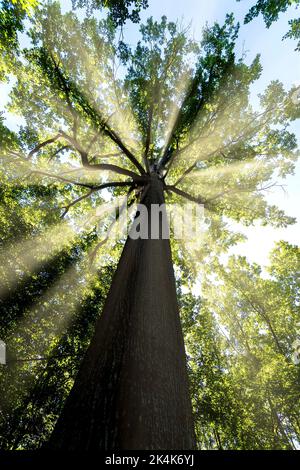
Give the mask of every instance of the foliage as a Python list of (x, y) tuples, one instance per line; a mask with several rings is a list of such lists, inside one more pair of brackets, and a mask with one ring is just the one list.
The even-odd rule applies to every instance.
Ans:
[[(259, 0), (256, 4), (251, 7), (248, 13), (245, 18), (245, 23), (249, 23), (254, 18), (261, 14), (262, 14), (264, 21), (268, 29), (272, 23), (278, 19), (280, 13), (285, 12), (290, 6), (294, 6), (298, 7), (299, 3), (299, 0)], [(297, 18), (289, 21), (290, 29), (288, 33), (284, 36), (290, 38), (299, 39), (300, 35), (300, 20)], [(297, 45), (296, 50), (300, 50), (300, 40)]]
[(139, 14), (142, 8), (147, 8), (148, 4), (148, 0), (81, 0), (72, 0), (73, 8), (81, 8), (86, 7), (88, 13), (90, 13), (96, 9), (109, 8), (109, 18), (111, 18), (113, 22), (116, 26), (123, 25), (126, 21), (128, 19), (135, 23), (139, 22)]
[[(0, 449), (35, 448), (48, 437), (68, 392), (92, 333), (95, 321), (103, 304), (114, 269), (113, 263), (97, 271), (97, 278), (87, 270), (83, 260), (84, 254), (95, 238), (93, 230), (80, 239), (72, 239), (62, 247), (57, 238), (53, 236), (52, 228), (61, 223), (60, 214), (50, 209), (59, 194), (59, 188), (36, 185), (29, 185), (25, 182), (15, 185), (11, 177), (11, 167), (6, 160), (5, 171), (1, 170), (0, 208), (1, 238), (0, 253), (1, 264), (0, 303), (1, 315), (0, 336), (7, 344), (7, 365), (1, 367), (0, 378), (2, 393), (0, 420)], [(45, 233), (50, 230), (52, 236), (48, 237), (45, 251)], [(9, 135), (17, 144), (18, 140), (16, 135)], [(3, 126), (2, 135), (9, 131)], [(46, 254), (51, 250), (51, 258)], [(24, 250), (29, 251), (25, 257)], [(10, 282), (13, 275), (14, 283)]]
[(3, 80), (6, 75), (9, 71), (11, 62), (14, 60), (14, 53), (18, 48), (18, 33), (24, 30), (23, 20), (30, 14), (33, 8), (37, 6), (38, 2), (37, 0), (1, 0), (0, 5), (0, 81)]
[(299, 366), (293, 362), (293, 343), (299, 335), (299, 302), (300, 286), (299, 282), (300, 254), (299, 247), (280, 241), (271, 252), (269, 271), (271, 277), (263, 278), (259, 265), (250, 265), (244, 257), (231, 257), (225, 267), (221, 266), (215, 271), (218, 275), (213, 283), (209, 281), (203, 288), (205, 298), (192, 314), (194, 319), (186, 329), (186, 342), (189, 359), (193, 399), (199, 444), (205, 448), (232, 449), (292, 449), (299, 445)]

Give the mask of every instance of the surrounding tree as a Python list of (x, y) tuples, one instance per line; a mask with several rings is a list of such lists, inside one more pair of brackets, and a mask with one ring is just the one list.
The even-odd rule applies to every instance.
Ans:
[[(134, 49), (115, 39), (116, 32), (111, 20), (79, 19), (73, 11), (62, 15), (57, 2), (37, 11), (29, 35), (31, 41), (13, 71), (16, 79), (9, 108), (23, 117), (18, 134), (2, 126), (3, 143), (1, 150), (4, 171), (2, 220), (4, 233), (3, 260), (3, 337), (8, 343), (13, 367), (3, 372), (2, 382), (9, 390), (7, 402), (1, 411), (3, 426), (10, 430), (2, 444), (4, 448), (37, 448), (47, 439), (49, 448), (78, 449), (190, 449), (196, 446), (182, 332), (177, 301), (179, 300), (189, 359), (188, 364), (196, 423), (197, 445), (206, 448), (290, 448), (298, 437), (291, 396), (296, 400), (294, 364), (286, 373), (284, 361), (289, 360), (282, 314), (268, 324), (278, 294), (270, 281), (274, 304), (263, 305), (265, 314), (250, 311), (243, 327), (252, 329), (268, 350), (261, 363), (259, 346), (232, 327), (241, 367), (237, 367), (231, 347), (217, 331), (221, 324), (230, 332), (230, 319), (217, 321), (218, 311), (212, 305), (212, 295), (200, 300), (182, 292), (183, 284), (192, 285), (200, 268), (206, 266), (216, 276), (226, 276), (214, 258), (240, 239), (240, 235), (231, 233), (225, 223), (228, 218), (250, 225), (255, 220), (281, 227), (295, 221), (264, 200), (265, 191), (275, 186), (274, 179), (292, 173), (298, 153), (295, 136), (288, 130), (289, 122), (299, 117), (299, 108), (291, 99), (294, 89), (287, 92), (274, 80), (260, 97), (260, 109), (253, 109), (249, 101), (250, 86), (262, 73), (258, 57), (249, 65), (234, 53), (238, 27), (230, 14), (222, 27), (218, 23), (206, 28), (200, 45), (188, 38), (188, 31), (162, 17), (161, 23), (150, 18), (140, 29), (141, 38)], [(107, 218), (100, 230), (101, 207), (118, 197), (123, 201), (118, 214), (135, 203), (152, 204), (193, 202), (205, 206), (201, 240), (186, 237), (182, 240), (164, 239), (160, 231), (158, 239), (123, 237), (120, 242), (109, 236), (116, 225)], [(270, 359), (275, 367), (282, 365), (282, 376), (278, 376), (278, 387), (286, 385), (290, 395), (286, 402), (272, 390), (268, 396), (269, 377), (266, 363)], [(239, 397), (239, 386), (259, 369), (263, 383), (260, 393), (251, 390), (244, 401)], [(256, 290), (249, 265), (248, 287), (261, 304), (266, 283), (257, 276), (262, 291)], [(132, 230), (149, 232), (152, 223), (142, 227), (137, 213)], [(219, 301), (226, 307), (233, 295), (229, 285)], [(236, 274), (232, 265), (229, 279), (240, 281), (245, 269), (240, 261), (241, 275)], [(261, 339), (255, 328), (258, 320), (268, 332)], [(257, 403), (264, 405), (265, 413), (252, 412)], [(172, 265), (176, 268), (178, 300)], [(240, 312), (238, 303), (231, 316)], [(112, 278), (105, 304), (103, 299)], [(254, 437), (258, 428), (262, 436)]]
[[(245, 23), (248, 23), (261, 14), (262, 14), (264, 21), (268, 29), (272, 23), (278, 19), (280, 13), (285, 12), (290, 6), (294, 6), (297, 8), (300, 3), (300, 0), (258, 0), (256, 4), (251, 7), (248, 13), (245, 18)], [(289, 21), (290, 29), (285, 36), (289, 38), (300, 39), (300, 18), (296, 18)], [(300, 40), (297, 45), (296, 50), (300, 50)]]
[[(16, 60), (16, 54), (18, 54), (19, 45), (18, 40), (18, 33), (24, 32), (24, 20), (30, 18), (34, 10), (37, 6), (43, 4), (38, 0), (1, 0), (0, 5), (0, 82), (4, 79), (10, 71), (12, 63)], [(148, 0), (72, 0), (73, 9), (86, 7), (88, 14), (90, 14), (95, 10), (106, 8), (109, 13), (108, 15), (114, 25), (122, 27), (128, 19), (134, 22), (138, 22), (140, 10), (148, 6)]]
[(9, 71), (11, 66), (11, 62), (15, 59), (15, 53), (18, 49), (18, 33), (24, 30), (23, 20), (30, 14), (32, 10), (37, 4), (37, 0), (1, 0), (0, 5), (0, 82), (4, 79)]
[(74, 8), (86, 8), (88, 13), (92, 13), (94, 10), (106, 8), (109, 10), (109, 17), (113, 22), (117, 26), (122, 26), (128, 19), (135, 23), (139, 22), (139, 14), (142, 8), (147, 8), (148, 4), (148, 0), (72, 0), (72, 4)]
[[(249, 264), (244, 257), (231, 257), (227, 265), (216, 267), (214, 274), (219, 273), (214, 283), (209, 282), (205, 285), (206, 299), (203, 299), (200, 314), (190, 326), (186, 342), (190, 360), (196, 421), (196, 429), (199, 434), (198, 440), (207, 448), (264, 449), (294, 449), (299, 447), (299, 379), (299, 367), (293, 360), (293, 342), (299, 338), (299, 274), (300, 252), (299, 247), (290, 245), (285, 242), (278, 242), (271, 253), (267, 277), (263, 277), (259, 266)], [(208, 329), (207, 333), (203, 334), (202, 328)]]

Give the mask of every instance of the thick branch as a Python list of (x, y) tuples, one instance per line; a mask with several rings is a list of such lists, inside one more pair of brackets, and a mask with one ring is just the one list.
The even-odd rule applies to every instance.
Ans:
[(87, 194), (81, 196), (74, 200), (66, 206), (63, 206), (62, 209), (65, 209), (61, 216), (61, 218), (64, 218), (67, 213), (68, 213), (69, 209), (75, 205), (79, 202), (89, 197), (96, 191), (95, 189), (91, 189)]
[(138, 170), (139, 171), (141, 175), (145, 174), (145, 170), (144, 169), (132, 153), (124, 144), (120, 138), (110, 127), (107, 123), (103, 123), (105, 124), (102, 124), (103, 132), (116, 144), (129, 159)]
[(66, 206), (63, 206), (62, 209), (66, 209), (65, 210), (61, 216), (62, 219), (65, 215), (66, 215), (70, 208), (77, 204), (79, 202), (91, 196), (94, 192), (111, 187), (118, 187), (131, 186), (131, 190), (133, 186), (133, 183), (129, 182), (113, 182), (111, 183), (105, 183), (99, 186), (95, 186), (87, 193), (74, 200)]
[(91, 189), (95, 186), (87, 183), (83, 183), (75, 181), (74, 180), (50, 173), (38, 170), (34, 170), (30, 172), (29, 176), (33, 174), (37, 174), (43, 176), (45, 176), (56, 179), (56, 180), (71, 184)]
[(84, 168), (85, 168), (89, 171), (96, 171), (103, 170), (110, 171), (127, 176), (129, 176), (134, 180), (140, 180), (141, 176), (134, 172), (118, 166), (113, 164), (102, 163), (96, 164), (91, 164), (88, 159), (88, 155), (86, 151), (82, 148), (75, 138), (70, 136), (61, 130), (60, 132), (63, 137), (69, 142), (73, 145), (80, 155), (82, 164)]
[(153, 99), (150, 105), (148, 120), (147, 131), (147, 132), (145, 144), (145, 149), (143, 158), (145, 166), (147, 171), (150, 172), (148, 157), (150, 147), (151, 139), (152, 122), (153, 118), (153, 112), (154, 106)]
[(43, 176), (45, 176), (70, 184), (87, 188), (94, 190), (100, 190), (111, 187), (120, 187), (133, 186), (138, 183), (134, 182), (110, 182), (104, 183), (100, 185), (93, 185), (91, 184), (78, 182), (68, 178), (62, 177), (62, 176), (42, 171), (35, 170), (30, 173), (31, 174), (39, 174)]
[(141, 181), (145, 179), (141, 176), (131, 171), (113, 164), (101, 163), (98, 164), (89, 165), (82, 165), (89, 171), (98, 171), (100, 170), (111, 171), (115, 173), (131, 177), (134, 181)]
[(120, 138), (110, 127), (99, 111), (94, 108), (87, 100), (72, 80), (66, 78), (63, 72), (55, 60), (52, 54), (50, 52), (50, 59), (54, 68), (54, 70), (66, 96), (68, 106), (74, 118), (74, 137), (75, 135), (75, 128), (77, 121), (77, 114), (72, 104), (71, 99), (75, 100), (81, 108), (94, 122), (96, 121), (98, 125), (105, 135), (107, 135), (122, 151), (129, 159), (142, 175), (146, 173), (144, 169), (132, 153), (124, 144)]
[(185, 198), (190, 201), (200, 204), (206, 204), (206, 200), (199, 197), (196, 197), (189, 194), (179, 189), (174, 186), (168, 186), (167, 184), (166, 189), (169, 190), (174, 193)]
[(28, 160), (36, 153), (42, 148), (47, 145), (52, 143), (59, 139), (61, 136), (61, 134), (59, 132), (58, 134), (51, 138), (46, 140), (47, 141), (42, 142), (35, 147), (35, 148), (30, 151), (27, 157)]

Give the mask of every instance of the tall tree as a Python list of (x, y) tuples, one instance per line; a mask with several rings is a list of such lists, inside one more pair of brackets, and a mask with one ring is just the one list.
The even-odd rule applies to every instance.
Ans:
[[(243, 257), (231, 257), (226, 265), (215, 269), (215, 284), (210, 282), (205, 286), (206, 300), (197, 328), (191, 328), (188, 349), (192, 357), (193, 383), (207, 381), (210, 385), (197, 393), (196, 387), (194, 397), (197, 404), (197, 428), (205, 432), (208, 440), (211, 435), (211, 442), (208, 446), (217, 447), (221, 442), (222, 448), (259, 449), (294, 449), (299, 445), (300, 431), (298, 418), (300, 401), (299, 388), (299, 367), (293, 360), (293, 344), (299, 337), (299, 269), (300, 255), (299, 248), (282, 241), (276, 244), (270, 255), (270, 264), (268, 268), (268, 277), (262, 276), (261, 269), (257, 264), (252, 265)], [(203, 320), (207, 315), (214, 324), (210, 336), (201, 337), (200, 328), (208, 322)], [(206, 345), (209, 339), (215, 342), (215, 348)], [(218, 434), (218, 440), (209, 428), (209, 424)], [(195, 342), (193, 334), (198, 338)]]
[[(292, 90), (286, 93), (280, 83), (273, 81), (261, 97), (261, 110), (254, 111), (249, 102), (249, 86), (262, 73), (258, 57), (248, 66), (235, 56), (234, 49), (238, 28), (232, 16), (227, 16), (224, 26), (216, 25), (205, 30), (201, 47), (187, 38), (187, 32), (163, 18), (160, 24), (150, 19), (141, 28), (141, 38), (134, 51), (124, 44), (115, 44), (112, 23), (89, 18), (81, 22), (73, 13), (61, 15), (58, 3), (54, 3), (38, 14), (36, 26), (31, 30), (32, 47), (24, 50), (24, 59), (16, 71), (17, 83), (12, 93), (12, 109), (21, 113), (26, 123), (22, 130), (22, 139), (17, 150), (6, 149), (4, 155), (15, 169), (17, 177), (63, 188), (56, 209), (74, 225), (75, 216), (104, 202), (100, 192), (107, 188), (112, 196), (128, 195), (127, 202), (140, 201), (149, 209), (153, 204), (183, 200), (203, 204), (206, 209), (206, 224), (221, 247), (229, 243), (222, 216), (249, 223), (256, 219), (282, 226), (294, 221), (275, 207), (268, 207), (263, 192), (273, 185), (273, 173), (283, 176), (291, 172), (297, 155), (295, 137), (287, 129), (289, 121), (297, 117), (300, 112), (291, 99)], [(102, 314), (97, 322), (94, 335), (48, 445), (52, 448), (80, 449), (189, 449), (195, 447), (195, 441), (182, 335), (177, 304), (170, 243), (160, 232), (158, 239), (128, 238), (119, 261)], [(110, 224), (106, 235), (95, 244), (91, 256), (97, 260), (97, 250), (103, 251), (111, 229)], [(195, 244), (194, 259), (203, 261), (204, 248)], [(117, 58), (122, 61), (123, 73), (121, 77), (116, 75)], [(190, 248), (188, 239), (186, 248), (180, 248), (175, 258)], [(151, 222), (151, 210), (147, 226), (140, 229), (148, 232)]]

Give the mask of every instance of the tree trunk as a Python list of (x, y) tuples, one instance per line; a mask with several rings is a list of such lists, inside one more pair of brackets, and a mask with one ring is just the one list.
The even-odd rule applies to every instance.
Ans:
[[(48, 444), (47, 448), (71, 450), (94, 450), (139, 449), (158, 450), (169, 449), (186, 450), (195, 448), (195, 441), (183, 338), (179, 316), (169, 239), (127, 239), (102, 314), (97, 323), (95, 333), (81, 366), (70, 394)], [(141, 202), (148, 208), (153, 204), (162, 204), (164, 200), (162, 182), (153, 174)]]

